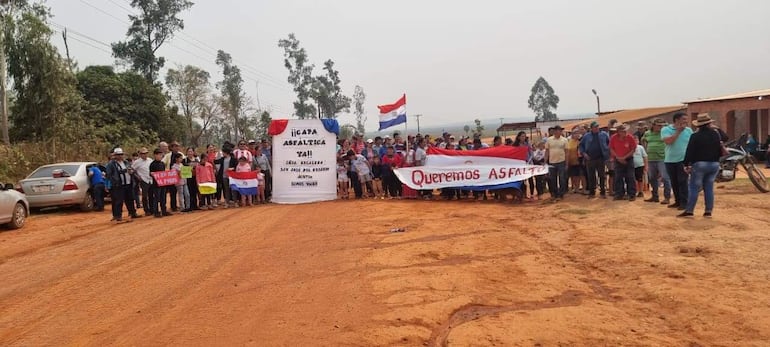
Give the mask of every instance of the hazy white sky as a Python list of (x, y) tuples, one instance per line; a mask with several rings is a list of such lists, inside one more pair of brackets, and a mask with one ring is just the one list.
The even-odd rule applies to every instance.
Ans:
[[(287, 73), (277, 41), (294, 31), (319, 71), (325, 59), (332, 58), (340, 72), (345, 93), (351, 95), (355, 84), (362, 85), (367, 95), (368, 131), (377, 128), (377, 105), (396, 101), (403, 92), (407, 93), (409, 115), (423, 114), (423, 126), (477, 119), (529, 120), (534, 117), (526, 105), (531, 86), (540, 75), (547, 79), (561, 99), (557, 114), (596, 112), (596, 103), (591, 88), (598, 90), (604, 110), (669, 105), (697, 98), (770, 88), (770, 0), (658, 0), (638, 1), (578, 0), (506, 1), (404, 0), (379, 1), (359, 0), (320, 1), (304, 0), (192, 0), (197, 3), (183, 15), (186, 29), (159, 51), (167, 60), (166, 68), (181, 64), (197, 65), (211, 72), (214, 81), (222, 79), (213, 59), (218, 48), (229, 52), (244, 72), (248, 94), (255, 96), (258, 79), (260, 104), (272, 107), (274, 118), (290, 117), (295, 96), (286, 80)], [(55, 23), (70, 29), (70, 52), (81, 66), (114, 63), (107, 48), (82, 37), (76, 33), (107, 43), (124, 39), (130, 0), (49, 0)], [(352, 115), (342, 115), (341, 122), (352, 122)], [(62, 48), (60, 35), (53, 39)], [(90, 42), (96, 48), (75, 40)]]

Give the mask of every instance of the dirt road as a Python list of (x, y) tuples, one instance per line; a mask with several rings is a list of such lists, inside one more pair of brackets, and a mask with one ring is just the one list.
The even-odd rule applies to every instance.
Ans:
[[(516, 206), (493, 203), (392, 201), (345, 201), (293, 206), (275, 205), (203, 212), (160, 219), (143, 218), (131, 223), (113, 226), (107, 213), (47, 213), (33, 217), (23, 230), (0, 232), (0, 343), (4, 345), (234, 345), (279, 346), (443, 345), (552, 346), (559, 345), (770, 346), (770, 213), (770, 195), (755, 194), (750, 186), (733, 184), (719, 190), (714, 219), (702, 219), (702, 201), (693, 220), (681, 220), (662, 205), (640, 202), (589, 201), (575, 194), (558, 204), (530, 203)], [(389, 229), (403, 227), (404, 233), (389, 233)]]

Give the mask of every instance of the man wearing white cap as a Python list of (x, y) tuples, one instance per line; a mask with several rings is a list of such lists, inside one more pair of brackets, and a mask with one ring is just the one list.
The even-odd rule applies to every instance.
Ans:
[(107, 178), (111, 183), (111, 193), (113, 221), (117, 223), (122, 223), (122, 205), (125, 204), (130, 218), (129, 221), (134, 218), (139, 218), (136, 212), (132, 191), (132, 176), (134, 172), (133, 168), (124, 161), (124, 151), (120, 148), (113, 149), (113, 159), (106, 165), (106, 172)]

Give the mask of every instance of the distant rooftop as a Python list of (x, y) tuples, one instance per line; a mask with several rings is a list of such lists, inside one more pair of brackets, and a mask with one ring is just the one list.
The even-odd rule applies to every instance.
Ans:
[(634, 109), (630, 109), (612, 112), (602, 112), (599, 117), (586, 120), (567, 122), (561, 126), (567, 129), (571, 129), (577, 125), (590, 123), (592, 121), (598, 121), (601, 126), (607, 126), (610, 120), (614, 119), (621, 123), (628, 123), (661, 115), (686, 109), (686, 106), (682, 105), (675, 105), (671, 106)]
[(770, 97), (770, 89), (764, 89), (762, 90), (758, 90), (736, 94), (729, 95), (716, 97), (699, 99), (685, 102), (685, 104), (689, 104), (703, 102), (717, 101), (737, 99), (746, 98)]

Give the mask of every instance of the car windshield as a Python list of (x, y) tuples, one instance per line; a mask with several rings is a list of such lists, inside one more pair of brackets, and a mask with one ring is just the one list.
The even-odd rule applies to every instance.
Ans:
[(53, 171), (58, 170), (62, 170), (62, 177), (74, 176), (77, 172), (79, 168), (79, 165), (52, 165), (50, 166), (40, 167), (27, 178), (50, 178), (54, 177)]

